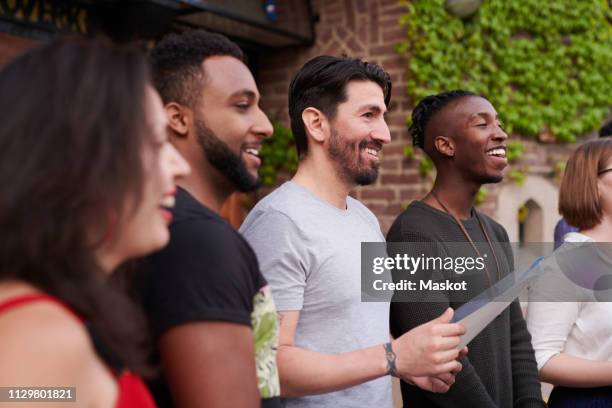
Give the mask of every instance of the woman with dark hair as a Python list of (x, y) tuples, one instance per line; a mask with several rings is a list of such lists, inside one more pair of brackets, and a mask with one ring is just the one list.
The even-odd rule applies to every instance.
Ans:
[[(167, 140), (165, 114), (159, 97), (150, 84), (146, 58), (135, 49), (110, 47), (102, 43), (75, 39), (52, 41), (19, 57), (0, 70), (0, 111), (4, 114), (0, 123), (0, 183), (5, 187), (0, 199), (0, 384), (10, 387), (75, 387), (71, 394), (64, 392), (59, 398), (76, 397), (78, 406), (107, 407), (152, 407), (152, 400), (136, 374), (147, 374), (146, 333), (144, 322), (125, 295), (108, 284), (108, 275), (127, 259), (144, 255), (163, 247), (169, 240), (168, 228), (175, 191), (174, 179), (190, 171), (188, 165)], [(13, 391), (12, 399), (24, 395)]]
[(578, 147), (567, 163), (560, 190), (559, 211), (569, 224), (577, 227), (580, 231), (567, 233), (564, 238), (565, 243), (558, 248), (542, 269), (539, 279), (530, 287), (527, 319), (541, 379), (554, 385), (548, 405), (555, 408), (574, 407), (612, 407), (612, 303), (600, 297), (607, 293), (598, 289), (598, 279), (604, 283), (612, 269), (612, 252), (609, 244), (612, 240), (612, 140), (607, 138), (590, 141)]

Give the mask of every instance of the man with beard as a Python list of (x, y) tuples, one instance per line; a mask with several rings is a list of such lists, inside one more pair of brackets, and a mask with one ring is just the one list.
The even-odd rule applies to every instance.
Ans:
[(170, 232), (171, 238), (168, 247), (148, 259), (149, 268), (143, 282), (143, 303), (149, 316), (163, 370), (161, 379), (152, 387), (159, 406), (220, 407), (280, 407), (280, 390), (275, 358), (278, 339), (277, 319), (269, 288), (259, 270), (256, 258), (248, 243), (219, 216), (220, 207), (233, 191), (251, 192), (258, 187), (259, 153), (262, 141), (273, 133), (271, 123), (258, 106), (259, 93), (252, 75), (242, 60), (242, 51), (224, 36), (201, 31), (167, 35), (151, 52), (153, 80), (162, 97), (169, 122), (170, 140), (186, 159), (194, 171), (179, 184)]
[[(482, 292), (513, 271), (513, 256), (505, 229), (489, 217), (476, 211), (474, 207), (475, 196), (483, 184), (501, 182), (507, 162), (505, 141), (508, 137), (501, 125), (496, 111), (488, 100), (467, 91), (457, 90), (426, 97), (413, 109), (411, 131), (415, 144), (424, 150), (436, 166), (437, 173), (433, 189), (420, 201), (413, 201), (395, 221), (386, 237), (388, 242), (410, 242), (413, 256), (483, 259), (484, 268), (460, 275), (452, 270), (429, 271), (441, 280), (466, 281), (466, 290), (426, 291), (419, 293), (412, 292), (410, 299), (395, 297), (391, 307), (391, 327), (393, 335), (398, 336), (430, 319), (449, 307), (456, 308)], [(450, 391), (443, 395), (429, 393), (404, 382), (401, 385), (404, 401), (410, 401), (410, 407), (535, 407), (544, 407), (533, 349), (519, 303), (515, 301), (481, 332), (469, 345), (470, 355), (460, 359), (463, 367)]]
[(272, 288), (280, 319), (280, 338), (277, 358), (282, 391), (286, 407), (392, 407), (391, 381), (387, 374), (398, 376), (435, 392), (446, 392), (459, 368), (457, 344), (464, 329), (461, 325), (448, 323), (452, 317), (452, 310), (443, 311), (435, 319), (390, 342), (389, 332), (389, 302), (361, 302), (360, 250), (362, 242), (384, 242), (377, 219), (363, 204), (348, 195), (352, 188), (374, 182), (378, 173), (380, 150), (391, 138), (384, 116), (390, 98), (391, 84), (388, 74), (378, 66), (354, 59), (319, 56), (306, 63), (292, 80), (289, 93), (289, 111), (300, 162), (296, 175), (254, 206), (240, 230), (257, 253), (261, 269)]

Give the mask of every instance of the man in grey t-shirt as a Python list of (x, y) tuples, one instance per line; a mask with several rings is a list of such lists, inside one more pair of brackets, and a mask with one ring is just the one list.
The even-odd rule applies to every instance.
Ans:
[(382, 146), (391, 140), (384, 116), (390, 97), (391, 84), (388, 75), (378, 66), (353, 59), (319, 56), (308, 62), (295, 76), (290, 86), (289, 111), (300, 162), (297, 172), (292, 181), (286, 183), (258, 203), (240, 229), (257, 254), (262, 272), (270, 284), (280, 319), (280, 334), (277, 358), (282, 393), (286, 407), (361, 407), (390, 408), (392, 404), (390, 373), (433, 392), (445, 392), (454, 381), (454, 376), (462, 366), (457, 362), (459, 337), (465, 330), (460, 324), (450, 324), (452, 310), (390, 342), (389, 329), (389, 303), (361, 303), (360, 253), (361, 242), (384, 241), (376, 218), (363, 204), (347, 195), (351, 188), (372, 183), (378, 175), (379, 156)]

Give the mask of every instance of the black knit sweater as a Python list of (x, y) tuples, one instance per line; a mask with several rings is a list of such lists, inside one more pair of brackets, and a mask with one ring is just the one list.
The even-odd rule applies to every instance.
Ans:
[[(461, 359), (463, 370), (457, 375), (455, 383), (446, 394), (434, 394), (402, 382), (401, 387), (405, 407), (472, 407), (476, 408), (497, 407), (544, 407), (530, 335), (526, 327), (519, 303), (515, 301), (480, 333), (469, 345), (469, 355)], [(387, 236), (387, 242), (418, 242), (418, 255), (433, 256), (454, 256), (452, 243), (445, 248), (444, 242), (468, 242), (455, 220), (448, 214), (416, 200), (394, 222)], [(444, 291), (434, 293), (430, 291), (417, 302), (393, 302), (391, 306), (391, 328), (394, 338), (409, 330), (438, 316), (449, 306), (455, 309), (487, 288), (490, 284), (485, 273), (481, 272), (469, 278), (467, 292)], [(481, 254), (486, 254), (486, 265), (493, 283), (513, 270), (513, 258), (507, 235), (503, 227), (488, 217), (478, 213), (494, 246), (501, 270), (499, 274), (491, 251), (477, 219), (473, 213), (471, 218), (462, 222)], [(457, 280), (457, 273), (444, 271), (444, 278)], [(418, 297), (424, 294), (415, 293), (410, 295)]]

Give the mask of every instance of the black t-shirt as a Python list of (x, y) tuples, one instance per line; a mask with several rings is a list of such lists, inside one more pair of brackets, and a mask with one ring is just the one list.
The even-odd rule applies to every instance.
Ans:
[[(252, 328), (256, 347), (257, 365), (259, 385), (263, 407), (280, 407), (278, 377), (275, 360), (275, 355), (278, 339), (278, 327), (276, 323), (276, 315), (268, 286), (259, 269), (257, 258), (248, 243), (220, 216), (200, 203), (186, 191), (179, 188), (173, 213), (174, 220), (170, 227), (170, 242), (166, 248), (150, 256), (145, 264), (146, 270), (142, 284), (142, 301), (156, 338), (170, 328), (191, 322), (213, 320), (247, 325)], [(159, 407), (172, 407), (173, 405), (167, 384), (160, 380), (152, 384), (151, 388)], [(261, 339), (270, 339), (270, 341), (257, 341)]]

